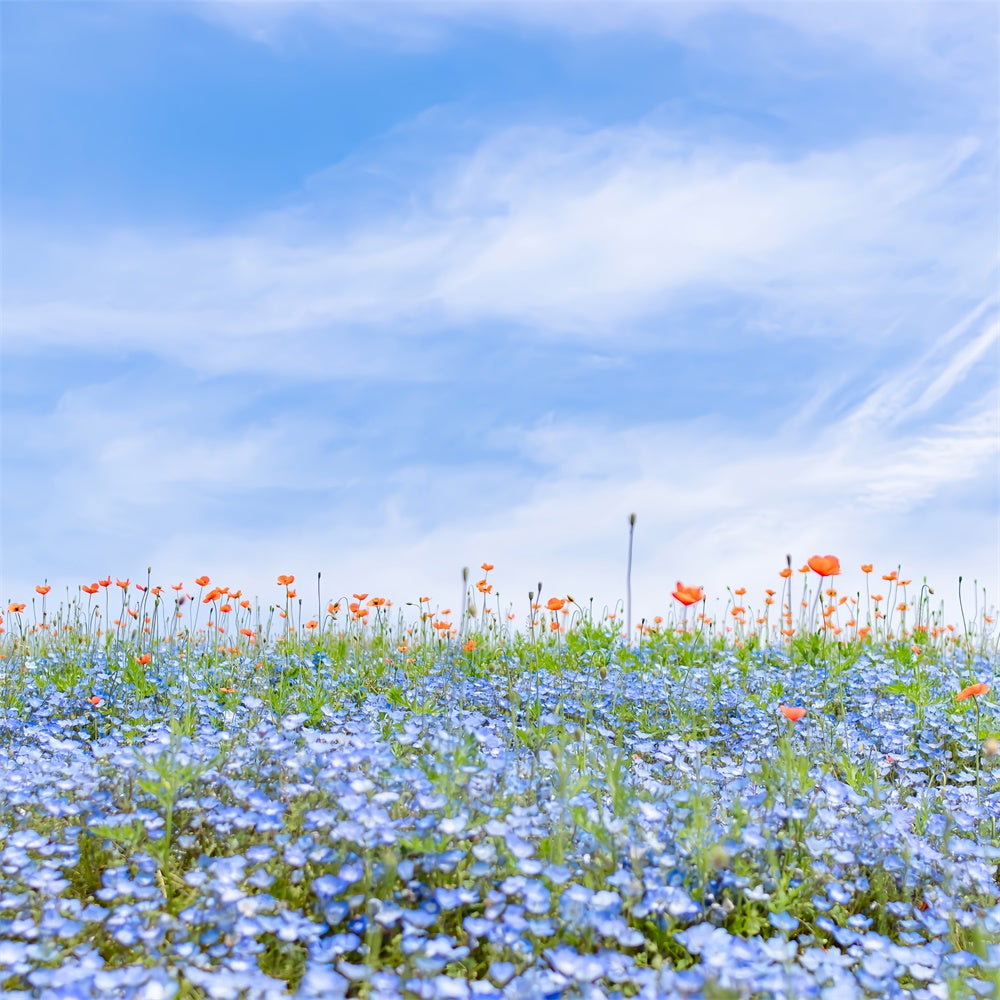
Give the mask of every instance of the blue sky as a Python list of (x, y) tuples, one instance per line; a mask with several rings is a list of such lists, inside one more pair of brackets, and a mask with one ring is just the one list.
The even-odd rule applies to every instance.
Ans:
[(844, 591), (862, 588), (861, 562), (929, 581), (954, 617), (957, 576), (1000, 592), (1000, 401), (998, 10), (994, 3), (125, 4), (3, 2), (2, 598), (26, 600), (45, 577), (61, 592), (108, 574), (176, 583), (202, 574), (273, 600), (277, 573), (323, 579), (324, 598), (364, 590), (403, 602), (428, 593), (445, 605), (458, 599), (461, 567), (492, 561), (497, 590), (521, 607), (529, 587), (610, 604), (623, 596), (628, 513), (638, 513), (633, 576), (636, 616), (664, 613), (676, 579), (725, 598), (725, 586), (772, 587), (786, 555), (838, 554)]

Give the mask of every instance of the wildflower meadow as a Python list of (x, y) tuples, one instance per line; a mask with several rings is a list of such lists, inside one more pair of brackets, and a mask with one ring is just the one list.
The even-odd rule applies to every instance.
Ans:
[(3, 609), (0, 637), (0, 992), (5, 998), (555, 998), (990, 997), (1000, 995), (998, 720), (995, 693), (999, 632), (984, 595), (969, 591), (950, 619), (927, 583), (902, 578), (902, 572), (815, 555), (797, 569), (790, 558), (775, 568), (772, 589), (709, 594), (691, 582), (664, 586), (661, 616), (632, 621), (631, 593), (612, 609), (538, 585), (522, 596), (495, 593), (489, 562), (465, 578), (465, 601), (450, 606), (416, 594), (401, 605), (371, 593), (328, 595), (325, 578), (276, 577), (274, 593), (257, 600), (208, 576), (175, 583), (105, 577), (58, 596), (45, 582)]

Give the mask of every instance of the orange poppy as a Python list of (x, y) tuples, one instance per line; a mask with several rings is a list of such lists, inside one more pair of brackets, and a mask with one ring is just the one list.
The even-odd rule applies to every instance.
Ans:
[(672, 595), (677, 600), (686, 607), (696, 604), (704, 599), (704, 593), (701, 587), (689, 586), (682, 585), (681, 581), (677, 581), (676, 588)]
[(882, 575), (882, 579), (889, 582), (893, 581), (897, 579), (897, 571), (894, 570), (887, 574)]
[(794, 723), (802, 719), (806, 715), (806, 710), (801, 707), (791, 707), (780, 704), (779, 709), (785, 718)]
[(278, 585), (288, 586), (292, 584), (295, 579), (294, 575), (283, 575), (285, 574), (277, 576), (277, 581)]
[(81, 585), (81, 590), (86, 593), (92, 595), (98, 592), (99, 588), (98, 583), (94, 583), (89, 585)]
[(792, 571), (790, 568), (786, 567), (779, 572), (779, 576), (786, 579), (792, 575)]
[(24, 603), (12, 602), (8, 604), (8, 612), (19, 613), (25, 610), (26, 606)]
[(210, 581), (209, 577), (204, 575), (195, 579), (195, 583), (200, 587), (208, 585)]
[(862, 564), (861, 567), (862, 571), (867, 574), (871, 573), (873, 569), (873, 564)]
[(179, 591), (183, 589), (183, 582), (181, 582), (175, 585), (171, 585), (171, 589), (174, 589), (175, 591)]
[(839, 560), (836, 556), (830, 555), (823, 556), (815, 555), (808, 560), (807, 566), (823, 578), (830, 576), (840, 574), (841, 570)]
[(146, 665), (150, 663), (152, 658), (149, 652), (143, 654), (136, 658), (138, 663), (142, 665)]
[(564, 599), (554, 597), (549, 599), (546, 605), (546, 608), (551, 611), (561, 611), (566, 603)]
[(96, 695), (86, 699), (89, 704), (96, 706), (100, 704), (103, 699), (99, 696)]
[(50, 592), (51, 588), (49, 585), (36, 585), (35, 589), (37, 593), (43, 596)]
[(485, 572), (488, 572), (494, 569), (494, 565), (485, 562), (481, 565), (481, 569)]
[(111, 582), (110, 576), (104, 579), (99, 579), (98, 584), (99, 582), (100, 586), (106, 588), (110, 586)]
[(990, 689), (990, 685), (985, 683), (976, 683), (965, 688), (956, 695), (956, 700), (961, 701), (965, 700), (971, 697), (976, 697), (988, 693)]

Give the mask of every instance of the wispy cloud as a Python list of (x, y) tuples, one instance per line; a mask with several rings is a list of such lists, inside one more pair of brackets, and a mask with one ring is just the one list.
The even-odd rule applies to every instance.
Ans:
[[(421, 371), (406, 337), (436, 325), (506, 321), (546, 334), (600, 341), (613, 329), (619, 338), (640, 332), (648, 317), (725, 292), (764, 304), (778, 334), (797, 336), (835, 329), (838, 336), (870, 337), (856, 322), (860, 313), (890, 319), (906, 307), (958, 292), (975, 295), (990, 281), (994, 234), (986, 216), (973, 220), (960, 241), (951, 238), (954, 216), (988, 200), (995, 154), (974, 140), (906, 137), (858, 142), (840, 150), (789, 158), (746, 148), (705, 146), (646, 124), (581, 134), (554, 128), (511, 128), (486, 141), (452, 170), (426, 178), (412, 207), (346, 231), (310, 223), (310, 216), (325, 217), (323, 205), (301, 203), (287, 213), (271, 212), (233, 232), (198, 235), (135, 231), (90, 239), (85, 245), (51, 233), (37, 257), (45, 265), (9, 289), (7, 313), (13, 351), (34, 351), (46, 344), (106, 351), (139, 350), (205, 371), (281, 369), (326, 376), (369, 372), (371, 351), (357, 352), (349, 331), (379, 329), (393, 343), (400, 370)], [(264, 346), (276, 334), (290, 339), (278, 357)]]

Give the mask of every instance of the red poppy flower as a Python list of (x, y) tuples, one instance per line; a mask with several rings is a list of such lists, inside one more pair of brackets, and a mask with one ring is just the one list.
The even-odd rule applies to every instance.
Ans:
[(841, 570), (839, 560), (836, 556), (830, 555), (823, 556), (815, 555), (810, 557), (807, 563), (808, 567), (824, 578), (828, 576), (836, 575), (840, 574)]
[(704, 599), (704, 593), (702, 588), (693, 586), (684, 586), (681, 581), (677, 581), (676, 589), (672, 594), (673, 597), (686, 607), (696, 604)]
[(801, 707), (791, 707), (780, 704), (779, 709), (784, 716), (791, 722), (797, 722), (805, 716), (806, 710)]
[(956, 695), (956, 700), (961, 701), (965, 700), (971, 697), (976, 697), (988, 693), (990, 689), (990, 685), (985, 683), (976, 683), (965, 688)]

